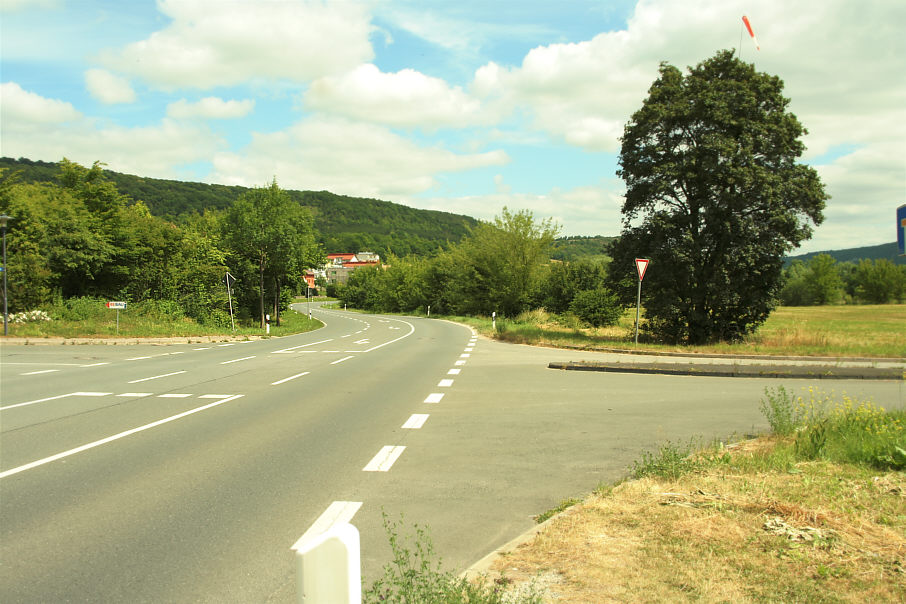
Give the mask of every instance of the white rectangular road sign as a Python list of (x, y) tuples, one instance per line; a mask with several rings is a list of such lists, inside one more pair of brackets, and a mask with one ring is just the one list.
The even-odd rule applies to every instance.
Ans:
[(105, 306), (110, 309), (115, 309), (119, 310), (122, 309), (126, 309), (127, 303), (123, 301), (108, 301)]

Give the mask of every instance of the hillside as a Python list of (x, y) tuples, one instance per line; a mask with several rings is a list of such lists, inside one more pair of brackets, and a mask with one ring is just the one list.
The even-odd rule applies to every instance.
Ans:
[(831, 256), (838, 262), (857, 262), (863, 259), (875, 260), (880, 259), (886, 259), (898, 265), (906, 265), (906, 256), (900, 256), (898, 252), (897, 244), (895, 241), (890, 243), (872, 246), (815, 252), (788, 257), (784, 260), (787, 266), (794, 260), (808, 261), (811, 258), (820, 254), (827, 254)]
[[(385, 258), (391, 253), (401, 256), (412, 254), (431, 254), (463, 238), (479, 222), (468, 216), (430, 210), (421, 210), (386, 201), (337, 195), (326, 191), (317, 192), (288, 190), (289, 195), (311, 210), (320, 240), (327, 251), (373, 251)], [(121, 193), (146, 204), (152, 214), (174, 220), (187, 213), (200, 213), (207, 209), (223, 210), (249, 189), (245, 187), (148, 178), (105, 170), (105, 174)], [(21, 170), (20, 181), (25, 183), (42, 182), (57, 183), (58, 163), (0, 157), (0, 169)]]

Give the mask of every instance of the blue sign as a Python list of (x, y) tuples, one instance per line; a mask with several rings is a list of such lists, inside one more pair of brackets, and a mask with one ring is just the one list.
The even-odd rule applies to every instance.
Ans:
[(901, 255), (906, 255), (906, 205), (902, 205), (897, 210), (897, 238), (899, 253)]

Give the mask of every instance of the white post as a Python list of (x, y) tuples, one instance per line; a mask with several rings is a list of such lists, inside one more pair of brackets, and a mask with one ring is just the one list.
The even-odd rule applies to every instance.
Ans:
[(297, 594), (297, 602), (301, 604), (361, 604), (361, 582), (360, 539), (358, 530), (352, 525), (347, 523), (341, 523), (333, 526), (322, 534), (295, 545)]
[(268, 314), (267, 313), (265, 317), (266, 319), (266, 334), (269, 334), (270, 330), (270, 315)]
[(427, 307), (427, 317), (430, 318), (430, 311), (431, 307), (429, 304)]
[(496, 334), (496, 311), (493, 311), (492, 314), (492, 329)]

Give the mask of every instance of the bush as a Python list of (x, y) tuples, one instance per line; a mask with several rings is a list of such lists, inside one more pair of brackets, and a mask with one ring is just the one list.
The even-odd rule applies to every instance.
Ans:
[(616, 294), (605, 288), (600, 288), (579, 292), (574, 298), (569, 309), (581, 319), (595, 327), (615, 325), (622, 316), (623, 310), (617, 299)]

